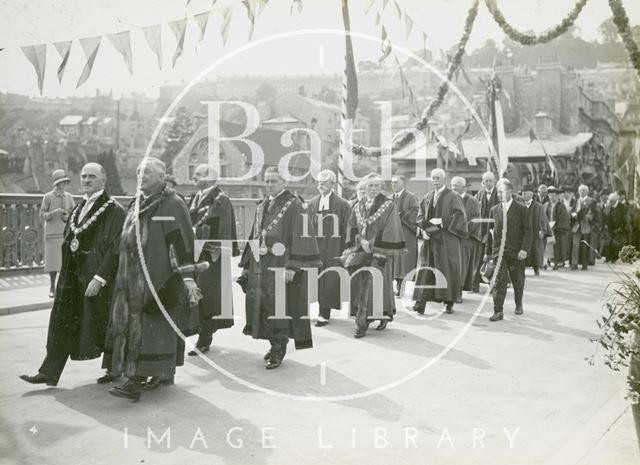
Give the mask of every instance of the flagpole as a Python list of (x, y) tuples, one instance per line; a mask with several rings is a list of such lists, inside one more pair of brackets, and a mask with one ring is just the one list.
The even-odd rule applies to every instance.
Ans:
[(338, 156), (337, 191), (338, 195), (342, 196), (344, 187), (344, 162), (346, 156), (352, 156), (351, 146), (352, 138), (352, 128), (357, 106), (357, 78), (355, 75), (355, 67), (352, 44), (350, 33), (350, 21), (348, 5), (348, 0), (342, 0), (342, 12), (345, 35), (345, 63), (342, 87), (341, 110), (341, 127)]

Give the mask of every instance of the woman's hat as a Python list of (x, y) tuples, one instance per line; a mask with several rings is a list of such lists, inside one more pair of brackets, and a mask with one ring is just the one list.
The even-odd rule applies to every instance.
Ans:
[(53, 183), (53, 187), (62, 182), (71, 182), (70, 178), (66, 176), (65, 171), (61, 169), (57, 169), (59, 170), (55, 170), (52, 174)]

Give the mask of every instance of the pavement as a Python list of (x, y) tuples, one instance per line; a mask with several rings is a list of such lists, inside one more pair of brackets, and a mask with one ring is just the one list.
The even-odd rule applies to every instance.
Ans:
[(48, 274), (42, 273), (34, 273), (0, 278), (0, 316), (10, 314), (20, 313), (28, 311), (41, 310), (50, 308), (54, 300), (48, 296), (49, 292), (49, 278)]
[(625, 374), (609, 371), (598, 352), (593, 367), (583, 360), (597, 349), (590, 340), (597, 336), (603, 289), (615, 276), (601, 263), (588, 271), (549, 271), (538, 277), (527, 275), (524, 316), (514, 316), (510, 290), (504, 322), (490, 323), (491, 301), (483, 295), (466, 294), (453, 315), (439, 315), (437, 306), (428, 306), (425, 318), (402, 310), (384, 332), (371, 329), (363, 339), (355, 340), (353, 320), (334, 318), (328, 326), (314, 329), (314, 348), (295, 352), (292, 344), (281, 368), (266, 372), (261, 358), (268, 344), (243, 336), (243, 297), (234, 284), (235, 327), (214, 335), (214, 345), (205, 358), (189, 357), (176, 376), (176, 385), (146, 393), (137, 404), (107, 395), (108, 386), (94, 384), (101, 372), (99, 360), (69, 362), (57, 388), (30, 386), (17, 378), (21, 373), (35, 374), (44, 356), (49, 310), (17, 313), (0, 317), (0, 409), (0, 464), (221, 464), (391, 464), (474, 464), (623, 465), (640, 463), (640, 459), (628, 402), (624, 399)]

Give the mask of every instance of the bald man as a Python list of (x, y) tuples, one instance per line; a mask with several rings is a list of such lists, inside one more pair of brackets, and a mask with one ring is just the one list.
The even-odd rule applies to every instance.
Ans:
[[(444, 302), (446, 313), (453, 313), (454, 302), (460, 297), (462, 286), (462, 248), (461, 241), (468, 236), (467, 221), (463, 203), (460, 196), (446, 186), (446, 179), (445, 172), (441, 169), (434, 169), (431, 173), (431, 178), (433, 189), (425, 196), (420, 205), (420, 211), (417, 218), (418, 225), (424, 233), (424, 240), (421, 252), (421, 262), (422, 268), (417, 275), (414, 296), (415, 303), (414, 310), (420, 314), (424, 313), (427, 301)], [(447, 280), (444, 286), (436, 287), (438, 281), (435, 270)]]
[[(229, 198), (217, 184), (218, 175), (214, 167), (206, 164), (201, 164), (195, 168), (193, 179), (198, 191), (192, 200), (189, 211), (191, 220), (195, 230), (196, 239), (213, 241), (237, 239), (236, 222), (233, 206)], [(200, 322), (196, 347), (200, 352), (204, 353), (209, 351), (213, 336), (217, 330), (233, 327), (233, 318), (220, 318), (223, 312), (222, 279), (222, 257), (220, 249), (222, 244), (211, 242), (204, 246), (198, 261), (206, 261), (210, 265), (208, 269), (197, 273), (196, 282), (203, 294), (203, 299), (199, 302)], [(240, 252), (235, 242), (232, 246), (231, 256), (239, 256)], [(189, 357), (198, 355), (197, 351), (193, 350), (188, 353)]]
[[(62, 266), (53, 307), (50, 316), (46, 356), (37, 374), (33, 376), (22, 375), (21, 379), (29, 383), (56, 386), (68, 359), (85, 360), (99, 358), (103, 351), (118, 262), (118, 244), (125, 214), (123, 208), (105, 192), (106, 176), (104, 168), (96, 163), (88, 163), (82, 169), (80, 177), (85, 199), (72, 210), (65, 232), (62, 247)], [(113, 377), (109, 373), (98, 379), (99, 383), (112, 381)]]
[[(173, 384), (176, 367), (184, 364), (184, 341), (179, 338), (170, 321), (182, 329), (191, 306), (196, 306), (201, 296), (193, 278), (193, 273), (181, 272), (180, 267), (186, 271), (193, 262), (194, 235), (186, 204), (173, 191), (165, 186), (165, 165), (161, 160), (150, 157), (142, 161), (137, 171), (140, 187), (138, 198), (130, 204), (123, 227), (120, 243), (119, 265), (114, 302), (108, 329), (107, 342), (103, 366), (124, 377), (123, 384), (110, 388), (109, 393), (117, 397), (135, 400), (140, 398), (143, 388), (150, 389)], [(161, 308), (168, 314), (171, 320), (167, 320)]]

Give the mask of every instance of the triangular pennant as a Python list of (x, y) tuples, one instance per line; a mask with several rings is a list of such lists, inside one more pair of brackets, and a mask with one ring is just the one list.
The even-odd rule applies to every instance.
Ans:
[(199, 40), (201, 41), (204, 37), (204, 36), (210, 13), (209, 11), (193, 16), (195, 21), (198, 26), (200, 32), (200, 36)]
[(109, 34), (108, 37), (111, 43), (122, 56), (124, 60), (128, 70), (130, 74), (133, 74), (133, 70), (132, 65), (133, 61), (132, 56), (132, 52), (130, 38), (130, 31), (124, 31), (119, 33)]
[(100, 36), (88, 38), (79, 39), (80, 44), (84, 52), (85, 56), (87, 60), (84, 68), (79, 78), (76, 88), (80, 86), (89, 78), (98, 52), (102, 37)]
[(398, 19), (401, 19), (402, 15), (402, 11), (399, 5), (396, 0), (394, 0), (394, 5), (396, 9), (396, 12), (398, 16)]
[(380, 14), (378, 11), (376, 14), (375, 22), (375, 26), (378, 26), (380, 24), (381, 18)]
[(261, 14), (264, 9), (266, 6), (269, 0), (259, 0), (258, 3), (259, 7), (258, 10), (258, 14)]
[(364, 14), (367, 15), (375, 2), (375, 0), (366, 0), (365, 9), (365, 10)]
[(162, 69), (162, 50), (161, 29), (161, 25), (154, 25), (143, 28), (144, 35), (149, 46), (152, 51), (156, 55), (159, 69)]
[(60, 55), (62, 60), (57, 70), (57, 75), (60, 84), (63, 78), (64, 73), (70, 54), (71, 46), (73, 41), (69, 41), (55, 42), (54, 45)]
[(411, 34), (413, 26), (413, 21), (405, 11), (404, 16), (406, 28), (406, 39), (408, 40)]
[(177, 42), (176, 49), (173, 56), (172, 65), (174, 67), (177, 60), (183, 53), (185, 36), (186, 28), (186, 18), (181, 19), (169, 22), (169, 26), (172, 31)]
[(291, 9), (290, 7), (290, 12), (292, 15), (294, 6), (297, 6), (297, 10), (298, 14), (301, 14), (303, 7), (303, 5), (302, 0), (292, 0)]
[(251, 38), (253, 33), (255, 22), (256, 13), (255, 6), (255, 0), (242, 0), (242, 4), (246, 7), (248, 16), (250, 23), (249, 41)]
[(42, 96), (45, 69), (46, 63), (46, 44), (26, 46), (21, 47), (22, 51), (32, 64), (36, 72), (39, 92)]
[(384, 0), (383, 3), (383, 8), (382, 8), (383, 10), (386, 9), (389, 0)]
[(221, 27), (221, 34), (223, 42), (223, 45), (226, 45), (228, 39), (230, 28), (230, 23), (232, 15), (232, 8), (230, 4), (222, 10), (223, 19)]
[(388, 38), (386, 30), (387, 29), (383, 26), (382, 25), (381, 40), (382, 55), (378, 61), (379, 63), (383, 61), (388, 57), (392, 50), (391, 43), (391, 42)]

